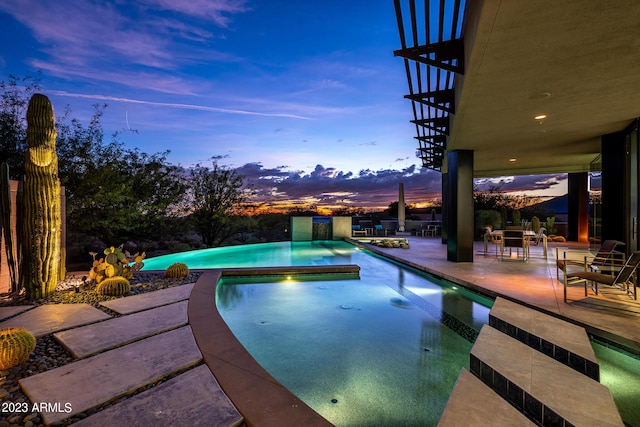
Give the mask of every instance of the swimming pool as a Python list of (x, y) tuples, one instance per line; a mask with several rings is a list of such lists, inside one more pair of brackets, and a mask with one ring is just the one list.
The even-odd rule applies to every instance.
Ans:
[[(439, 313), (445, 313), (442, 317), (443, 321), (456, 323), (455, 318), (460, 315), (464, 324), (472, 325), (472, 329), (479, 329), (482, 323), (486, 322), (486, 317), (480, 308), (470, 314), (456, 308), (462, 300), (452, 299), (448, 296), (436, 297), (414, 282), (414, 273), (383, 260), (378, 259), (382, 266), (363, 264), (365, 260), (378, 258), (357, 249), (353, 245), (343, 242), (283, 242), (218, 248), (174, 254), (145, 260), (145, 270), (161, 270), (176, 262), (184, 262), (191, 268), (261, 267), (342, 264), (361, 264), (364, 282), (368, 270), (374, 277), (391, 266), (392, 276), (386, 284), (391, 289), (395, 286), (396, 294), (387, 301), (386, 305), (392, 306), (391, 298), (401, 298), (398, 302), (408, 301), (412, 308), (405, 311), (431, 310), (431, 318), (436, 319)], [(640, 425), (640, 410), (636, 404), (640, 395), (640, 362), (637, 358), (603, 346), (593, 342), (594, 347), (601, 366), (601, 379), (603, 384), (609, 387), (624, 421), (629, 425)], [(346, 402), (338, 400), (338, 404), (326, 404), (326, 399), (321, 403), (333, 411)], [(261, 324), (259, 319), (256, 329), (263, 332), (276, 322)], [(310, 285), (306, 292), (323, 285), (315, 283), (301, 283), (299, 287)], [(285, 287), (294, 288), (299, 286), (289, 282)], [(421, 304), (422, 299), (430, 303), (419, 307), (415, 303)], [(451, 288), (451, 284), (444, 282), (445, 291)], [(239, 284), (238, 288), (244, 288), (244, 292), (251, 288)], [(479, 306), (485, 306), (492, 303), (484, 301)], [(336, 283), (328, 283), (330, 287), (340, 286)], [(253, 304), (253, 297), (249, 297), (249, 304)], [(468, 363), (468, 353), (464, 363)], [(457, 292), (466, 292), (459, 288)], [(354, 308), (346, 310), (345, 314)], [(328, 372), (327, 378), (332, 378)]]
[[(469, 352), (482, 325), (487, 323), (491, 300), (481, 298), (469, 299), (449, 286), (432, 282), (424, 275), (360, 250), (345, 242), (324, 241), (320, 242), (287, 242), (274, 245), (257, 245), (255, 252), (244, 255), (235, 248), (215, 254), (212, 266), (202, 254), (192, 253), (179, 260), (172, 258), (171, 262), (185, 262), (191, 269), (196, 266), (233, 267), (246, 266), (356, 264), (361, 267), (360, 280), (330, 280), (273, 282), (264, 278), (225, 278), (218, 287), (218, 310), (235, 335), (256, 360), (281, 383), (333, 424), (339, 426), (412, 426), (436, 425), (461, 369), (469, 365)], [(145, 268), (165, 268), (166, 264), (145, 263)]]

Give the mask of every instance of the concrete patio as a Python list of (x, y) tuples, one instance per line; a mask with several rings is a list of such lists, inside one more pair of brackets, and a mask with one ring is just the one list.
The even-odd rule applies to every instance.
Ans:
[(547, 259), (543, 257), (543, 246), (532, 246), (530, 259), (524, 262), (515, 258), (516, 253), (502, 261), (500, 256), (495, 256), (495, 249), (490, 245), (485, 255), (483, 242), (474, 242), (474, 263), (454, 263), (446, 260), (446, 246), (439, 237), (418, 237), (408, 236), (410, 249), (389, 249), (364, 245), (369, 249), (390, 258), (461, 285), (477, 292), (492, 297), (502, 296), (506, 299), (518, 302), (583, 327), (590, 333), (622, 345), (640, 354), (640, 302), (620, 290), (603, 287), (597, 296), (590, 289), (588, 296), (584, 297), (584, 288), (580, 286), (568, 287), (567, 304), (563, 299), (563, 283), (556, 279), (556, 249), (571, 248), (575, 250), (588, 250), (587, 246), (574, 243), (549, 243)]

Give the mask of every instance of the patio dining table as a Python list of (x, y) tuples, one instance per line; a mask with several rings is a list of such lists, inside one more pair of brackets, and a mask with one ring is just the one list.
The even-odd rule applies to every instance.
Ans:
[[(523, 230), (524, 237), (529, 241), (529, 244), (537, 234), (537, 233), (531, 230)], [(546, 260), (547, 256), (547, 236), (543, 234), (541, 239), (543, 244), (543, 256)], [(501, 239), (504, 235), (504, 230), (493, 230), (490, 234), (495, 237), (500, 237)], [(485, 256), (488, 251), (488, 241), (489, 235), (485, 233), (484, 238), (484, 250)]]

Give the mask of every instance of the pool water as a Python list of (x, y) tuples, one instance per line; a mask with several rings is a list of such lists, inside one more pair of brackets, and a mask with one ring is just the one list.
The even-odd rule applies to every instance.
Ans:
[(185, 252), (145, 259), (143, 270), (163, 270), (173, 263), (178, 262), (184, 262), (190, 269), (207, 268), (250, 267), (322, 265), (331, 264), (348, 264), (355, 251), (355, 247), (348, 243), (340, 241), (314, 241), (312, 242), (280, 242), (222, 247)]
[[(224, 280), (218, 288), (218, 309), (225, 321), (239, 340), (258, 362), (282, 384), (336, 426), (423, 426), (436, 424), (462, 367), (468, 368), (472, 332), (476, 330), (460, 321), (458, 332), (443, 324), (443, 307), (455, 312), (468, 311), (474, 314), (465, 317), (478, 327), (488, 317), (488, 308), (433, 285), (412, 283), (411, 288), (421, 293), (427, 300), (428, 311), (418, 307), (391, 287), (397, 285), (398, 271), (394, 275), (370, 277), (363, 273), (361, 280), (349, 280), (305, 282), (292, 280), (275, 283), (242, 283), (240, 279)], [(403, 272), (405, 281), (419, 280), (413, 273)]]
[(145, 260), (145, 269), (164, 269), (174, 262), (184, 262), (191, 268), (205, 268), (357, 264), (361, 267), (360, 280), (289, 281), (274, 283), (264, 278), (242, 283), (225, 279), (218, 287), (218, 309), (233, 332), (257, 361), (281, 383), (336, 426), (423, 426), (436, 424), (462, 368), (468, 368), (470, 350), (481, 326), (487, 322), (491, 300), (478, 297), (477, 301), (465, 297), (450, 287), (438, 285), (421, 274), (367, 253), (346, 242), (334, 241), (286, 242), (196, 251)]
[(592, 341), (592, 345), (600, 366), (600, 382), (604, 385), (609, 388), (622, 418), (625, 424), (629, 426), (640, 426), (640, 409), (638, 403), (640, 396), (640, 360), (636, 357), (606, 346), (607, 345)]

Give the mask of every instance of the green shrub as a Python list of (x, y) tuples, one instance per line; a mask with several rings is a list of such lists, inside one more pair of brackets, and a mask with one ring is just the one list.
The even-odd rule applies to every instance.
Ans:
[(475, 212), (475, 226), (479, 237), (483, 236), (485, 231), (485, 227), (491, 226), (492, 230), (503, 229), (505, 224), (503, 222), (502, 216), (500, 212), (496, 210), (479, 210)]
[(554, 228), (555, 218), (556, 217), (547, 217), (546, 219), (547, 231), (549, 235), (552, 235), (556, 233), (556, 229)]
[(122, 245), (117, 248), (112, 246), (104, 250), (105, 258), (96, 259), (97, 252), (89, 252), (94, 258), (92, 267), (89, 272), (89, 278), (99, 283), (106, 278), (121, 277), (130, 280), (135, 272), (139, 271), (144, 265), (143, 260), (146, 255), (145, 251), (141, 254), (137, 253), (131, 257), (128, 251), (122, 251)]
[(517, 226), (521, 225), (521, 214), (519, 210), (517, 209), (515, 209), (512, 214), (512, 217), (513, 225)]
[(541, 223), (538, 217), (536, 216), (534, 216), (531, 221), (532, 223), (532, 231), (536, 232), (537, 233), (541, 226)]

